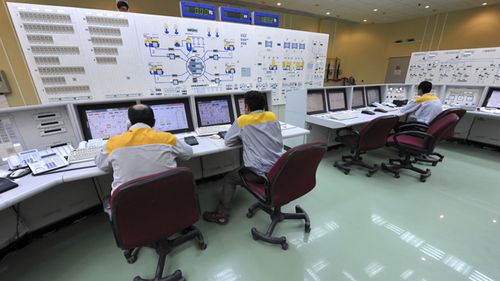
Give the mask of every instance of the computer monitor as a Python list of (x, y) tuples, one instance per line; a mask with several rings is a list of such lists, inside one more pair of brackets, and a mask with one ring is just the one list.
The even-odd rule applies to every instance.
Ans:
[(347, 97), (345, 89), (327, 89), (326, 91), (328, 102), (328, 110), (332, 112), (339, 111), (347, 110)]
[(234, 122), (234, 116), (233, 109), (231, 103), (231, 97), (229, 94), (224, 96), (197, 97), (195, 99), (195, 104), (197, 116), (198, 126), (202, 127), (231, 124)]
[(121, 134), (127, 131), (128, 112), (128, 108), (137, 103), (133, 102), (126, 102), (122, 103), (114, 103), (83, 105), (77, 105), (77, 109), (79, 116), (85, 140), (100, 138), (101, 139), (108, 139), (113, 136)]
[[(244, 114), (245, 112), (245, 107), (244, 94), (233, 95), (234, 98), (236, 113), (238, 117)], [(262, 93), (265, 95), (265, 111), (269, 111), (267, 99), (267, 95), (266, 93)]]
[(307, 95), (307, 113), (308, 115), (312, 114), (325, 113), (326, 111), (326, 104), (325, 100), (324, 89), (315, 89), (313, 90), (308, 90)]
[(377, 103), (381, 103), (382, 101), (382, 96), (380, 87), (376, 86), (377, 87), (366, 87), (366, 96), (367, 104), (370, 105), (376, 102)]
[(489, 88), (488, 93), (485, 100), (483, 104), (483, 107), (495, 108), (500, 109), (500, 88)]
[(356, 109), (366, 107), (366, 104), (364, 92), (364, 88), (354, 88), (353, 91), (352, 100), (352, 104), (351, 108), (354, 109)]
[(177, 98), (173, 99), (153, 100), (142, 101), (142, 103), (148, 105), (153, 109), (155, 117), (155, 129), (159, 131), (168, 132), (175, 134), (194, 131), (190, 107), (189, 98)]

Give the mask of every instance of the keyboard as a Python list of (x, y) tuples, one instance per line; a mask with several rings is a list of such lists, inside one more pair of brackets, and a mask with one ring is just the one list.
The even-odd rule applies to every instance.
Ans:
[(101, 147), (97, 146), (98, 147), (81, 148), (71, 151), (70, 155), (69, 156), (68, 161), (70, 164), (89, 161), (93, 161), (97, 155), (100, 151)]
[(220, 132), (227, 131), (230, 129), (231, 125), (216, 125), (218, 126), (214, 126), (202, 127), (196, 128), (196, 132), (198, 135), (199, 136), (205, 136), (218, 134)]
[(330, 114), (326, 116), (331, 119), (342, 120), (353, 119), (358, 117), (359, 116), (359, 112), (354, 110), (346, 110), (348, 111), (344, 111), (334, 112), (330, 113)]

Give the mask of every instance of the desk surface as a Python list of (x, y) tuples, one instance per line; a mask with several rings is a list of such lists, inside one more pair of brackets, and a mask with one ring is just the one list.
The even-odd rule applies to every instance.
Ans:
[(354, 126), (362, 124), (369, 122), (374, 119), (381, 116), (385, 116), (392, 115), (401, 116), (405, 115), (398, 110), (387, 112), (388, 113), (375, 112), (375, 115), (372, 115), (360, 113), (358, 117), (352, 119), (340, 120), (331, 119), (325, 116), (329, 115), (326, 114), (307, 115), (305, 120), (309, 123), (333, 129), (337, 129)]
[[(28, 198), (60, 184), (104, 175), (107, 173), (95, 167), (94, 161), (89, 161), (71, 165), (51, 173), (37, 176), (29, 175), (14, 181), (20, 186), (9, 191), (0, 194), (0, 211), (10, 207)], [(223, 139), (215, 139), (208, 137), (197, 137), (199, 145), (193, 146), (193, 158), (241, 148), (241, 145), (232, 147), (225, 146)], [(307, 135), (309, 131), (305, 129), (282, 123), (282, 134), (284, 139), (289, 138)], [(186, 133), (177, 135), (178, 139), (182, 139), (186, 136), (195, 135), (194, 133)], [(0, 167), (0, 171), (6, 174), (7, 166), (5, 165)]]

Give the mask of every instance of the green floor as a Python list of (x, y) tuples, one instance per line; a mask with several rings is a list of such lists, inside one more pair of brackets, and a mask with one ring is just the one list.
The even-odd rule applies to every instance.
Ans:
[[(362, 171), (353, 170), (347, 177), (332, 167), (333, 161), (339, 157), (340, 151), (330, 151), (318, 170), (316, 189), (297, 201), (311, 216), (312, 232), (308, 235), (304, 234), (302, 225), (297, 222), (284, 222), (277, 229), (277, 234), (286, 234), (290, 244), (289, 251), (284, 251), (279, 247), (253, 241), (250, 234), (251, 226), (264, 230), (270, 220), (261, 211), (252, 220), (245, 217), (246, 208), (255, 200), (242, 189), (236, 197), (232, 219), (227, 226), (212, 225), (200, 221), (197, 225), (204, 234), (208, 247), (206, 251), (199, 251), (193, 242), (180, 247), (170, 255), (166, 268), (169, 273), (180, 267), (188, 280), (228, 281), (235, 280), (423, 280), (431, 281), (458, 280), (484, 281), (500, 280), (500, 223), (495, 222), (500, 219), (500, 153), (454, 144), (445, 144), (438, 150), (447, 156), (442, 164), (432, 168), (433, 174), (426, 183), (420, 183), (412, 173), (402, 174), (399, 180), (380, 172), (371, 178), (365, 177)], [(137, 275), (149, 278), (153, 276), (157, 260), (155, 253), (148, 249), (142, 251), (137, 262), (132, 265), (127, 264), (120, 250), (116, 247), (110, 227), (101, 213), (50, 235), (9, 256), (0, 263), (0, 280), (33, 281), (50, 281), (131, 280)], [(203, 211), (214, 206), (221, 181), (200, 186), (200, 201)], [(366, 158), (379, 162), (393, 152), (388, 150), (381, 150)], [(293, 210), (291, 203), (286, 210)]]

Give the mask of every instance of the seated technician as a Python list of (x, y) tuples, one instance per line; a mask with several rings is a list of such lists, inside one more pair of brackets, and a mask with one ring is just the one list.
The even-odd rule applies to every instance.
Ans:
[(127, 2), (128, 1), (118, 1), (116, 5), (118, 10), (121, 12), (128, 12), (129, 10), (129, 6)]
[(96, 157), (96, 164), (98, 168), (106, 171), (113, 168), (113, 176), (112, 191), (128, 181), (141, 177), (165, 171), (177, 167), (176, 158), (187, 160), (192, 157), (193, 152), (191, 147), (182, 141), (178, 141), (176, 137), (169, 133), (154, 130), (155, 120), (153, 111), (148, 105), (139, 104), (131, 106), (128, 110), (128, 117), (131, 125), (128, 131), (120, 135), (111, 137), (101, 151)]
[(420, 122), (428, 124), (442, 111), (442, 104), (438, 97), (430, 93), (433, 86), (431, 82), (425, 81), (418, 84), (418, 96), (415, 100), (411, 101), (405, 106), (401, 109), (401, 113), (407, 114), (409, 113), (410, 115), (408, 120)]
[[(283, 144), (280, 124), (273, 112), (265, 112), (265, 95), (256, 91), (250, 91), (245, 94), (245, 114), (239, 117), (227, 132), (225, 138), (225, 144), (228, 146), (234, 146), (240, 143), (243, 145), (243, 157), (244, 167), (252, 171), (255, 175), (248, 176), (251, 181), (265, 181), (268, 172), (282, 154)], [(230, 205), (237, 185), (242, 184), (239, 174), (239, 169), (230, 172), (225, 176), (221, 198), (216, 210), (212, 212), (206, 212), (202, 215), (206, 221), (224, 224), (228, 223), (230, 212)]]

